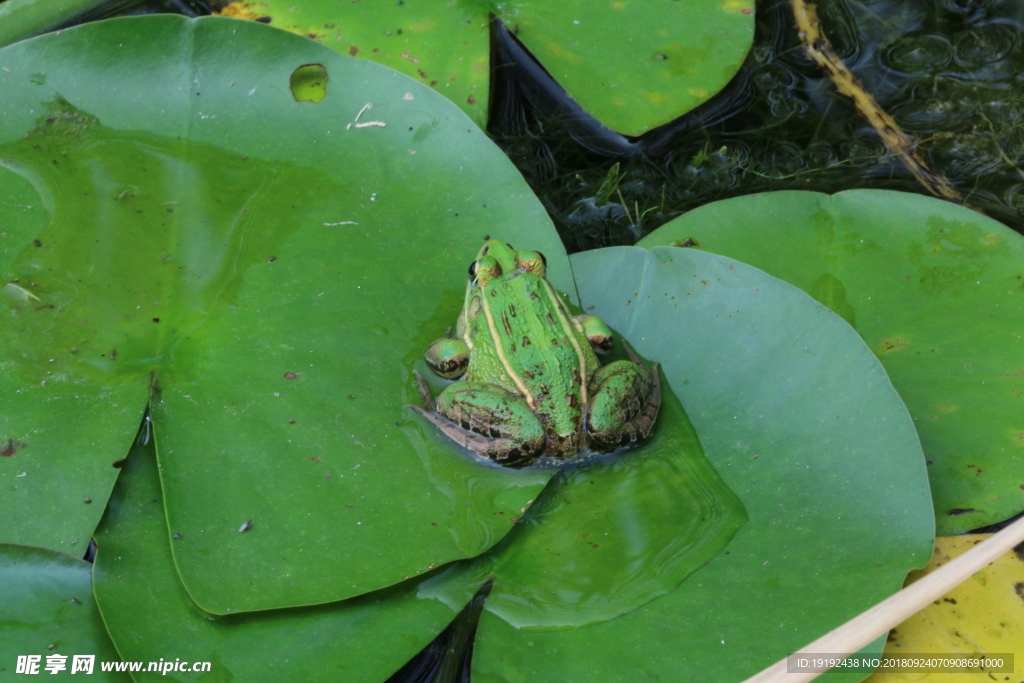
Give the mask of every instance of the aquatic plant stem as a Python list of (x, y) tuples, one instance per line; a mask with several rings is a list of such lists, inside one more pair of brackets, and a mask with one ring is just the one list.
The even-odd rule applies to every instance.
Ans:
[[(827, 653), (838, 658), (853, 654), (938, 599), (1024, 540), (1024, 518), (1021, 518), (967, 552), (799, 650), (795, 654)], [(824, 672), (792, 673), (787, 671), (787, 657), (747, 679), (743, 683), (800, 683), (814, 679)]]
[(105, 4), (109, 0), (7, 0), (0, 4), (0, 48), (25, 39), (48, 32), (65, 24), (71, 20), (98, 6)]
[(832, 48), (821, 27), (815, 5), (804, 0), (790, 0), (801, 40), (804, 44), (807, 53), (828, 75), (839, 92), (849, 97), (858, 111), (878, 133), (887, 147), (931, 194), (947, 200), (963, 203), (963, 199), (944, 176), (933, 171), (917, 152), (917, 139), (903, 132), (892, 116), (882, 109), (845, 65)]

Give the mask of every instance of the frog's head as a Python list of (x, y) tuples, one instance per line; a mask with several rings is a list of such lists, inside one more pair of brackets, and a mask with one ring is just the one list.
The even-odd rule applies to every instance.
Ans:
[(510, 244), (496, 240), (488, 240), (468, 269), (471, 281), (475, 287), (483, 287), (490, 282), (500, 277), (505, 276), (510, 278), (515, 277), (522, 273), (531, 273), (539, 277), (545, 277), (546, 269), (546, 259), (540, 252), (529, 250), (516, 251)]

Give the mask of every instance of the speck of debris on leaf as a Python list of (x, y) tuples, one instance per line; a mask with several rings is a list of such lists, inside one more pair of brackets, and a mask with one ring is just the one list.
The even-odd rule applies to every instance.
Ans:
[(9, 457), (14, 455), (18, 449), (25, 447), (25, 444), (12, 438), (0, 444), (0, 456)]

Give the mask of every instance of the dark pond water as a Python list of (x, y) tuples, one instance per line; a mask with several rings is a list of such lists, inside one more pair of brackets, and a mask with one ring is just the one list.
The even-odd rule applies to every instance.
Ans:
[[(757, 192), (791, 189), (830, 192), (858, 188), (879, 188), (925, 193), (848, 101), (803, 53), (788, 0), (759, 1), (754, 47), (741, 71), (724, 90), (698, 110), (632, 141), (598, 126), (579, 114), (540, 70), (529, 65), (499, 69), (491, 134), (501, 143), (547, 207), (570, 251), (630, 243), (690, 209), (720, 199)], [(947, 177), (967, 203), (1019, 231), (1024, 231), (1024, 39), (1024, 4), (1016, 0), (921, 0), (844, 2), (826, 0), (818, 8), (825, 33), (844, 62), (904, 130), (918, 139), (920, 153), (936, 172)], [(594, 206), (601, 186), (614, 163), (620, 163), (621, 182), (608, 204)], [(507, 64), (517, 58), (515, 42), (506, 36), (497, 64)]]

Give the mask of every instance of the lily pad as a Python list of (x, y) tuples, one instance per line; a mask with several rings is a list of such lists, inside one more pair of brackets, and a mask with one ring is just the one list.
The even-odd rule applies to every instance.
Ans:
[(483, 128), (487, 122), (489, 82), (489, 20), (491, 15), (504, 22), (573, 98), (602, 124), (628, 135), (637, 135), (672, 120), (703, 103), (720, 90), (738, 70), (750, 48), (753, 36), (754, 4), (747, 0), (695, 0), (687, 3), (619, 1), (597, 4), (574, 0), (547, 3), (480, 0), (450, 6), (416, 0), (388, 3), (339, 3), (328, 0), (245, 0), (226, 4), (220, 14), (263, 22), (312, 38), (340, 52), (377, 61), (430, 85), (460, 106)]
[[(169, 655), (187, 662), (211, 662), (209, 674), (214, 680), (264, 680), (268, 671), (286, 672), (288, 680), (320, 681), (337, 680), (374, 683), (384, 680), (421, 649), (454, 618), (456, 613), (438, 601), (418, 599), (415, 580), (339, 603), (256, 614), (217, 616), (204, 612), (191, 601), (174, 570), (153, 443), (133, 447), (110, 501), (110, 510), (96, 534), (98, 548), (94, 574), (95, 593), (110, 633), (122, 655), (132, 661), (156, 661)], [(137, 681), (193, 680), (195, 675), (190, 670), (136, 674)], [(256, 527), (234, 530), (241, 537), (256, 531)]]
[[(4, 586), (0, 606), (0, 669), (15, 673), (65, 676), (79, 674), (92, 676), (88, 679), (114, 683), (127, 683), (133, 679), (126, 673), (104, 671), (101, 664), (121, 661), (108, 636), (92, 593), (91, 580), (92, 565), (78, 558), (40, 548), (3, 544), (0, 548), (0, 585)], [(19, 657), (34, 658), (33, 662), (24, 659), (25, 670), (19, 672)]]
[[(192, 598), (210, 612), (223, 613), (330, 602), (382, 588), (444, 563), (484, 552), (510, 529), (507, 519), (536, 497), (551, 472), (514, 472), (481, 466), (442, 447), (438, 433), (403, 406), (419, 400), (411, 373), (426, 346), (456, 320), (468, 264), (487, 232), (528, 245), (547, 254), (555, 286), (575, 298), (565, 252), (540, 204), (502, 153), (450, 102), (398, 73), (257, 23), (161, 16), (108, 21), (24, 41), (0, 51), (0, 206), (4, 223), (0, 276), (8, 291), (0, 337), (0, 394), (2, 437), (27, 445), (1, 461), (6, 508), (22, 505), (33, 514), (4, 527), (5, 540), (60, 526), (71, 515), (77, 534), (87, 534), (113, 480), (111, 462), (128, 451), (130, 417), (137, 419), (152, 391), (152, 418), (160, 430), (160, 469), (176, 566)], [(67, 481), (58, 496), (43, 486), (19, 495), (12, 485), (29, 455)], [(297, 101), (290, 88), (295, 70), (314, 63), (330, 78), (321, 102)], [(103, 466), (105, 491), (85, 475)]]
[(698, 249), (730, 256), (760, 268), (805, 290), (853, 325), (881, 361), (913, 417), (926, 455), (939, 534), (951, 535), (1006, 519), (1024, 508), (1024, 296), (1024, 237), (974, 211), (932, 198), (888, 191), (854, 190), (830, 196), (811, 192), (777, 192), (736, 198), (701, 207), (660, 228), (641, 242), (644, 247), (694, 240)]
[(899, 589), (908, 570), (924, 564), (930, 555), (933, 526), (925, 466), (912, 421), (878, 361), (847, 324), (799, 290), (740, 262), (698, 251), (665, 247), (605, 249), (573, 255), (572, 262), (585, 309), (607, 320), (648, 358), (661, 360), (669, 388), (680, 396), (710, 461), (746, 507), (750, 519), (723, 553), (689, 577), (678, 589), (616, 620), (583, 628), (544, 632), (518, 630), (491, 611), (483, 614), (474, 651), (474, 680), (526, 681), (540, 677), (564, 680), (668, 680), (735, 681), (753, 674)]

